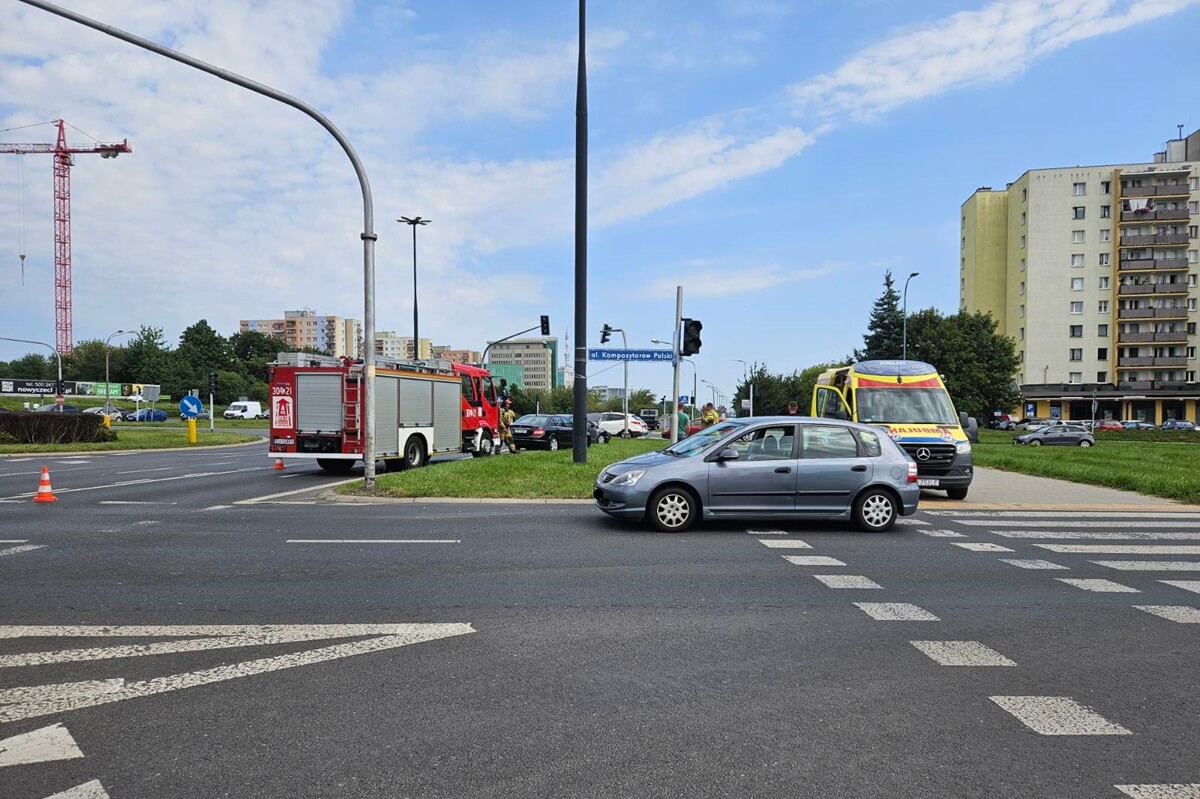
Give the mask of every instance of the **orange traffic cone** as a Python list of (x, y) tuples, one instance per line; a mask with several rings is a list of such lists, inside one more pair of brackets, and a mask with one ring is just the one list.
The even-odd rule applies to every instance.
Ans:
[(276, 470), (284, 470), (285, 466), (282, 457), (277, 458), (273, 468)]
[(37, 493), (33, 499), (34, 502), (40, 502), (44, 503), (57, 501), (57, 497), (53, 494), (50, 480), (48, 467), (43, 466)]

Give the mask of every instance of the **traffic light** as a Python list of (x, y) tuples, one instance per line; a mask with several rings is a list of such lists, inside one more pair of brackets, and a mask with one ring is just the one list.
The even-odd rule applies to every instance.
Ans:
[(700, 351), (702, 344), (700, 336), (703, 325), (698, 319), (682, 319), (683, 325), (683, 334), (681, 355), (688, 356), (696, 354)]
[(210, 371), (208, 374), (208, 386), (210, 395), (215, 395), (217, 392), (217, 380), (218, 376), (216, 371)]
[(600, 343), (604, 344), (608, 343), (611, 337), (612, 329), (610, 325), (604, 324), (602, 328), (601, 333)]
[(66, 392), (65, 391), (65, 382), (62, 379), (56, 380), (55, 386), (55, 390), (56, 396), (64, 396)]
[(540, 320), (541, 336), (550, 336), (550, 319), (548, 315), (541, 315)]

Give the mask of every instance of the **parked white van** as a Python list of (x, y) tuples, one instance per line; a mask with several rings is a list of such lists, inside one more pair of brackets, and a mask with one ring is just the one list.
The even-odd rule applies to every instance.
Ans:
[(268, 418), (262, 407), (262, 404), (256, 401), (240, 401), (232, 403), (224, 412), (222, 416), (226, 419), (251, 419)]

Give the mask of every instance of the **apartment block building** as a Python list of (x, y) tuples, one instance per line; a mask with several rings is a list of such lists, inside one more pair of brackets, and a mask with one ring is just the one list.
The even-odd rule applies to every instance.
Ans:
[(549, 392), (559, 384), (555, 369), (555, 361), (557, 350), (557, 338), (530, 338), (488, 343), (488, 364), (504, 365), (513, 364), (523, 367), (523, 390), (534, 392)]
[(1003, 190), (981, 187), (961, 207), (960, 307), (989, 313), (998, 321), (999, 331), (1015, 340), (1025, 415), (1079, 420), (1095, 418), (1136, 419), (1157, 423), (1174, 418), (1196, 421), (1200, 397), (1197, 320), (1200, 231), (1200, 133), (1173, 140), (1148, 163), (1029, 170)]
[(399, 360), (408, 359), (428, 360), (434, 357), (434, 347), (431, 340), (423, 337), (419, 339), (419, 351), (414, 353), (413, 338), (409, 336), (400, 336), (391, 331), (377, 331), (375, 335), (375, 354), (380, 357)]
[(254, 331), (275, 337), (290, 347), (315, 349), (326, 352), (336, 357), (362, 357), (363, 326), (359, 320), (332, 315), (322, 315), (311, 309), (286, 311), (283, 319), (259, 319), (239, 320), (240, 332)]
[(432, 345), (432, 356), (434, 357), (459, 363), (478, 364), (482, 362), (482, 353), (469, 349), (458, 348), (442, 345)]

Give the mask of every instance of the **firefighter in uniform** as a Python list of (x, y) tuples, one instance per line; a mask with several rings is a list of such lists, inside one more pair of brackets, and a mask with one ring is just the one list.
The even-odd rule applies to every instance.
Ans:
[(506, 398), (500, 411), (498, 420), (500, 433), (501, 446), (507, 445), (511, 454), (518, 454), (519, 452), (513, 440), (511, 430), (511, 426), (516, 417), (515, 413), (511, 407), (511, 399)]

